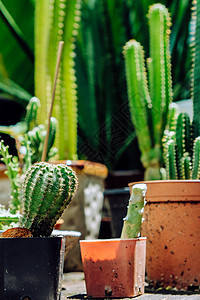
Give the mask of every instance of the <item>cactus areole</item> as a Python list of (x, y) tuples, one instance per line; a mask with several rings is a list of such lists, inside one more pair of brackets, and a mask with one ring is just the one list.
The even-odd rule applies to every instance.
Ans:
[(56, 165), (44, 162), (33, 164), (27, 171), (22, 182), (22, 201), (23, 209), (22, 226), (29, 229), (34, 237), (45, 236), (50, 236), (50, 235), (57, 220), (58, 220), (65, 209), (69, 204), (71, 202), (72, 198), (76, 191), (78, 183), (75, 173), (71, 168), (63, 164)]

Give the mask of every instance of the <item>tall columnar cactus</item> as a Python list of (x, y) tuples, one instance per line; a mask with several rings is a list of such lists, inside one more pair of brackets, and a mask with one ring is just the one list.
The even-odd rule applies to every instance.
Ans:
[(121, 238), (124, 239), (131, 238), (135, 238), (139, 236), (141, 228), (143, 214), (145, 203), (145, 196), (147, 189), (147, 188), (146, 184), (136, 184), (132, 186), (132, 191), (128, 206), (127, 215), (124, 219), (124, 224), (122, 230)]
[(35, 20), (35, 93), (41, 101), (41, 109), (39, 113), (39, 120), (41, 124), (45, 123), (48, 117), (52, 93), (58, 44), (63, 39), (64, 44), (56, 90), (54, 107), (53, 111), (53, 115), (58, 121), (58, 128), (55, 145), (59, 150), (59, 159), (77, 159), (77, 106), (76, 81), (74, 63), (75, 52), (74, 52), (78, 26), (80, 21), (80, 0), (57, 0), (55, 1), (47, 0), (36, 1)]
[(160, 170), (162, 153), (161, 148), (162, 139), (168, 116), (169, 105), (172, 100), (172, 90), (171, 69), (169, 43), (170, 25), (170, 17), (168, 11), (164, 5), (156, 4), (151, 6), (148, 14), (150, 31), (150, 57), (147, 61), (147, 65), (149, 73), (149, 87), (147, 83), (147, 74), (145, 66), (144, 53), (143, 48), (140, 43), (134, 40), (131, 40), (127, 42), (124, 48), (125, 62), (128, 91), (129, 104), (132, 120), (136, 131), (141, 152), (141, 160), (146, 170), (145, 175), (145, 179), (160, 179)]
[(166, 130), (163, 139), (164, 157), (166, 168), (166, 175), (167, 179), (200, 179), (200, 146), (200, 137), (195, 138), (193, 134), (193, 128), (189, 116), (185, 113), (180, 113), (177, 119), (176, 128), (175, 132)]
[(32, 232), (33, 236), (49, 236), (51, 233), (56, 222), (59, 218), (72, 199), (72, 198), (76, 191), (78, 182), (75, 174), (73, 170), (65, 165), (59, 164), (60, 165), (55, 165), (43, 162), (39, 162), (31, 166), (26, 173), (22, 183), (22, 192), (23, 214), (22, 223), (23, 227), (28, 228)]

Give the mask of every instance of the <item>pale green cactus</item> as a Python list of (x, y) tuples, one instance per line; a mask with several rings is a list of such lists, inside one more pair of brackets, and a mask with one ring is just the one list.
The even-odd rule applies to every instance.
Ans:
[(23, 210), (21, 223), (23, 227), (28, 228), (32, 232), (33, 236), (50, 236), (50, 235), (57, 220), (58, 220), (65, 209), (71, 201), (76, 191), (78, 182), (74, 171), (66, 165), (58, 164), (58, 165), (41, 162), (31, 166), (26, 173), (22, 182), (22, 200)]
[(170, 27), (171, 23), (169, 14), (167, 8), (161, 4), (156, 4), (150, 7), (148, 16), (149, 20), (150, 34), (150, 57), (147, 61), (147, 65), (149, 73), (149, 87), (147, 81), (147, 74), (145, 66), (144, 53), (143, 49), (139, 42), (131, 40), (125, 44), (124, 51), (129, 103), (132, 120), (136, 131), (141, 152), (141, 160), (145, 168), (145, 180), (160, 179), (161, 175), (160, 171), (162, 155), (162, 146), (161, 148), (163, 134), (165, 129), (168, 117), (169, 105), (172, 100), (172, 88), (171, 69), (169, 43)]
[(44, 124), (48, 118), (52, 94), (56, 63), (58, 45), (60, 41), (64, 41), (63, 53), (61, 58), (60, 69), (57, 82), (54, 104), (53, 115), (58, 121), (58, 128), (56, 137), (55, 146), (59, 149), (58, 156), (59, 159), (77, 159), (77, 108), (76, 81), (74, 64), (75, 50), (75, 44), (80, 18), (80, 0), (59, 0), (55, 1), (47, 0), (36, 1), (35, 20), (35, 93), (41, 102), (41, 108), (39, 114), (39, 123)]
[(129, 200), (127, 212), (127, 216), (124, 218), (124, 222), (121, 235), (121, 239), (124, 239), (135, 238), (139, 236), (143, 219), (143, 215), (145, 203), (145, 196), (147, 189), (147, 185), (145, 184), (134, 184), (132, 188), (131, 196)]

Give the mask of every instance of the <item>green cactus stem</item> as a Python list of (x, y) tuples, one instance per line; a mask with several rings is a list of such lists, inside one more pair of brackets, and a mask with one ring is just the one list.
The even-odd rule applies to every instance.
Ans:
[(78, 182), (74, 171), (66, 165), (62, 164), (55, 165), (44, 162), (40, 162), (33, 165), (29, 168), (24, 177), (22, 184), (22, 197), (23, 211), (22, 226), (29, 229), (32, 232), (33, 236), (50, 236), (51, 233), (56, 222), (59, 218), (72, 199), (72, 198), (76, 191)]
[(128, 206), (127, 216), (124, 218), (124, 222), (121, 235), (121, 239), (126, 239), (135, 238), (139, 236), (141, 229), (142, 220), (145, 203), (145, 196), (147, 189), (147, 188), (146, 184), (136, 184), (132, 186), (132, 191)]
[(193, 160), (192, 179), (200, 179), (200, 137), (197, 137), (194, 142)]
[(54, 76), (56, 63), (57, 49), (60, 41), (64, 41), (64, 45), (62, 55), (56, 88), (53, 111), (53, 115), (58, 121), (58, 128), (55, 142), (55, 146), (59, 149), (58, 156), (59, 160), (68, 159), (77, 159), (77, 89), (74, 62), (75, 53), (74, 49), (80, 21), (80, 0), (59, 0), (57, 1), (45, 0), (36, 1), (35, 26), (35, 94), (41, 101), (41, 109), (39, 113), (39, 123), (44, 124), (48, 118), (52, 94)]
[(170, 25), (171, 25), (170, 18), (167, 8), (161, 4), (156, 4), (150, 7), (148, 18), (149, 18), (150, 36), (150, 57), (147, 61), (148, 70), (149, 88), (147, 82), (147, 75), (144, 58), (144, 52), (142, 47), (139, 42), (132, 40), (126, 43), (124, 50), (126, 74), (128, 90), (128, 94), (131, 117), (136, 131), (141, 152), (141, 160), (145, 168), (145, 180), (160, 179), (161, 177), (160, 169), (162, 162), (162, 142), (163, 134), (167, 124), (169, 109), (169, 105), (172, 100), (172, 88), (171, 69), (169, 43)]

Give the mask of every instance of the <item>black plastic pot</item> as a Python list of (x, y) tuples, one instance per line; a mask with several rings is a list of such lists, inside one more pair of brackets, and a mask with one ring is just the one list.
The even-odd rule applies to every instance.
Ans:
[(123, 220), (126, 215), (127, 211), (127, 207), (130, 196), (130, 189), (128, 188), (121, 188), (119, 189), (115, 189), (107, 190), (106, 189), (104, 193), (109, 202), (111, 218), (111, 227), (112, 237), (115, 238), (119, 238), (121, 235), (122, 228), (123, 224)]
[(30, 300), (28, 299), (37, 300), (56, 300), (60, 299), (61, 288), (63, 268), (64, 255), (65, 239), (62, 237), (43, 237), (41, 238), (4, 238), (0, 239), (0, 299), (5, 300)]

